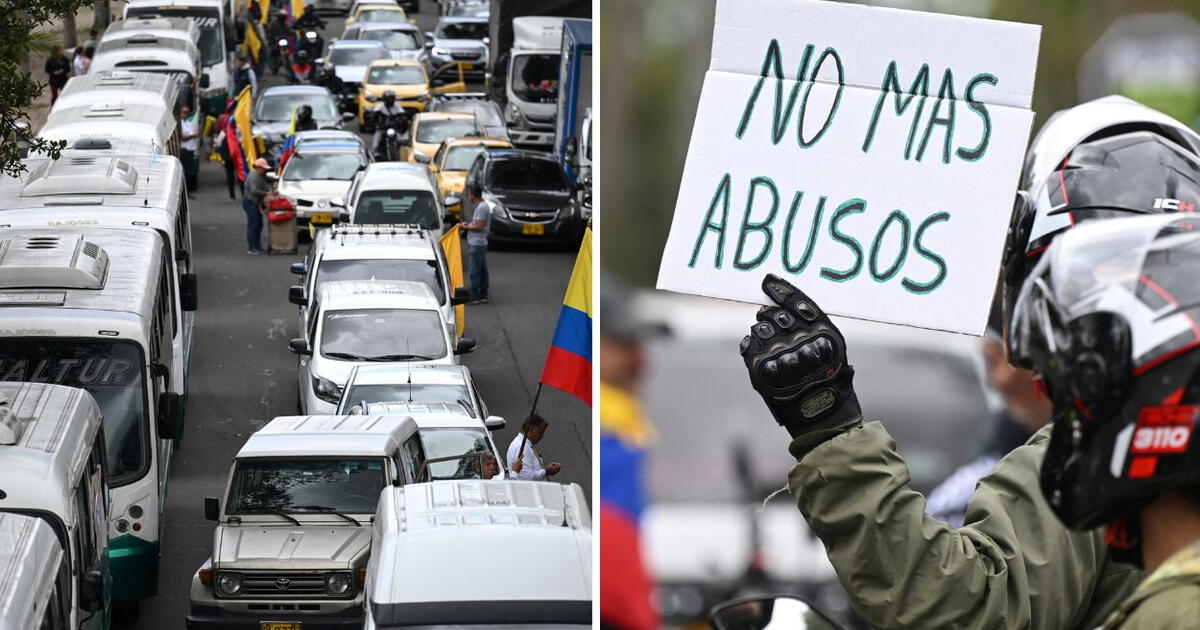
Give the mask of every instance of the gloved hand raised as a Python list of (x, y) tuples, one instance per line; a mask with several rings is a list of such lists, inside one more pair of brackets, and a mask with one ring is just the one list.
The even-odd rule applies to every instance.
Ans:
[(845, 340), (839, 330), (809, 297), (782, 278), (769, 273), (762, 281), (763, 292), (779, 306), (761, 308), (749, 335), (742, 340), (740, 347), (753, 386), (761, 395), (777, 421), (794, 437), (820, 432), (827, 437), (861, 423), (861, 410), (852, 384), (853, 370), (847, 361)]

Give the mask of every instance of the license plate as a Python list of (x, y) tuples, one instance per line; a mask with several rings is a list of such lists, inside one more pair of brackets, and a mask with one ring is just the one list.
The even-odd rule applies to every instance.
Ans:
[(545, 230), (545, 226), (541, 224), (526, 224), (522, 226), (522, 235), (544, 235)]
[(468, 63), (460, 63), (460, 66), (462, 70), (472, 70), (474, 67), (474, 63), (466, 62)]
[(315, 212), (311, 214), (310, 223), (328, 224), (332, 224), (332, 214), (327, 212)]
[(301, 630), (301, 622), (260, 622), (260, 630)]

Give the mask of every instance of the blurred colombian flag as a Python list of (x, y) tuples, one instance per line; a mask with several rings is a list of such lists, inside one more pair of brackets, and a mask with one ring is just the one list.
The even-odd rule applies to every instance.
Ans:
[(560, 315), (543, 370), (540, 382), (574, 395), (590, 406), (592, 401), (592, 299), (591, 230), (589, 226), (585, 231), (561, 308)]

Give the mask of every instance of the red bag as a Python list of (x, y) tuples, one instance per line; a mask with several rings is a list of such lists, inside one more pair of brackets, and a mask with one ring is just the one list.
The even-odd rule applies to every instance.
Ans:
[(271, 223), (276, 223), (285, 222), (294, 219), (295, 215), (294, 211), (290, 210), (269, 210), (267, 214), (268, 220)]
[(264, 198), (263, 203), (267, 210), (267, 218), (270, 223), (277, 223), (289, 221), (295, 218), (294, 208), (289, 199), (276, 193), (272, 192)]

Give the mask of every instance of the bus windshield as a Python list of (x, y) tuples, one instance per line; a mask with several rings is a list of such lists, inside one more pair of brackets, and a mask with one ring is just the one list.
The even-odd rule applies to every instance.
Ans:
[(129, 8), (128, 13), (129, 18), (141, 15), (159, 15), (163, 17), (177, 17), (192, 18), (196, 23), (200, 31), (198, 46), (202, 65), (209, 66), (222, 62), (225, 58), (223, 35), (221, 27), (219, 9), (212, 7), (189, 7), (185, 6), (165, 7), (149, 7)]
[(149, 470), (149, 415), (146, 403), (143, 354), (138, 346), (130, 341), (105, 341), (83, 338), (0, 338), (0, 381), (49, 383), (82, 388), (92, 394), (101, 409), (106, 445), (106, 459), (110, 487), (118, 487), (140, 479)]

